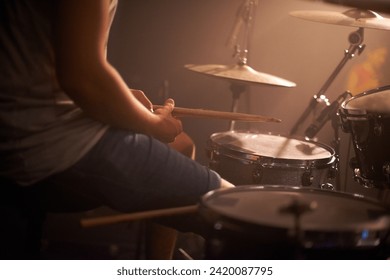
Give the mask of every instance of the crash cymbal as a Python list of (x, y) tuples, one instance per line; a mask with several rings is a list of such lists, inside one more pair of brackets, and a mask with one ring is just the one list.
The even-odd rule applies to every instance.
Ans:
[(386, 13), (390, 13), (390, 1), (388, 0), (324, 0), (324, 1), (329, 3), (358, 8), (363, 9), (373, 10), (377, 12)]
[(211, 64), (201, 65), (188, 64), (184, 66), (189, 70), (208, 75), (212, 76), (226, 79), (239, 82), (259, 84), (266, 84), (275, 86), (290, 87), (294, 87), (297, 85), (290, 81), (268, 74), (257, 71), (247, 65), (232, 65), (228, 66), (224, 65)]
[(341, 13), (342, 12), (326, 11), (296, 11), (290, 12), (290, 15), (299, 18), (317, 22), (347, 26), (363, 28), (368, 28), (384, 30), (390, 30), (390, 19), (383, 17), (377, 13), (370, 10), (351, 9)]

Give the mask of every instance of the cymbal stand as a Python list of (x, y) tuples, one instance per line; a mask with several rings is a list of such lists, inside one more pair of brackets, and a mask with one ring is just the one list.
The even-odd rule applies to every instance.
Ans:
[(304, 214), (312, 212), (316, 210), (318, 205), (315, 201), (305, 202), (307, 201), (301, 201), (295, 198), (293, 198), (290, 204), (287, 205), (280, 208), (279, 211), (281, 214), (290, 215), (294, 218), (293, 228), (289, 230), (289, 234), (292, 239), (292, 243), (294, 250), (294, 259), (301, 259), (305, 256), (303, 255), (304, 243), (303, 245), (304, 237), (304, 232), (301, 225), (301, 219)]
[(342, 69), (349, 60), (355, 57), (356, 50), (359, 56), (364, 50), (365, 46), (363, 43), (364, 37), (364, 29), (360, 27), (355, 31), (351, 33), (348, 38), (350, 44), (349, 48), (344, 51), (344, 57), (331, 74), (319, 91), (310, 101), (308, 106), (290, 131), (290, 135), (296, 134), (298, 130), (312, 111), (313, 111), (318, 103), (325, 102), (326, 106), (330, 106), (329, 100), (326, 98), (325, 93), (326, 91)]
[[(232, 93), (233, 102), (232, 103), (231, 111), (233, 112), (237, 112), (238, 110), (238, 106), (240, 95), (247, 90), (247, 86), (243, 85), (245, 84), (237, 83), (233, 83), (235, 82), (231, 83), (230, 89)], [(229, 126), (229, 130), (232, 131), (234, 130), (235, 126), (235, 121), (233, 120), (231, 120)]]
[[(228, 39), (227, 45), (234, 46), (234, 50), (233, 57), (236, 57), (238, 60), (237, 64), (241, 66), (246, 65), (248, 60), (249, 46), (251, 37), (251, 33), (257, 5), (258, 5), (258, 0), (245, 0), (240, 6), (237, 11), (237, 17), (231, 33)], [(232, 99), (231, 112), (237, 112), (238, 108), (239, 98), (243, 92), (247, 91), (248, 87), (242, 83), (238, 83), (232, 82), (230, 88), (232, 95)], [(241, 27), (245, 23), (245, 31), (242, 39), (244, 47), (242, 50), (239, 43)], [(229, 124), (229, 130), (234, 130), (235, 125), (235, 121), (231, 120)]]

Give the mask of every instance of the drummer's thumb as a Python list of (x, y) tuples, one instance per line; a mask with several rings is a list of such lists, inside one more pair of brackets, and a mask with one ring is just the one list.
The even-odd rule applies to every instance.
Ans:
[(164, 106), (166, 106), (170, 108), (170, 111), (172, 111), (175, 105), (175, 103), (173, 99), (172, 98), (169, 98), (164, 102)]

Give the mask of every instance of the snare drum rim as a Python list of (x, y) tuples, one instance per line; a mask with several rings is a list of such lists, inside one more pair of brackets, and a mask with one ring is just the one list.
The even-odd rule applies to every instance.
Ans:
[[(335, 152), (333, 148), (325, 144), (318, 142), (304, 139), (303, 137), (296, 137), (298, 136), (291, 137), (286, 135), (280, 134), (275, 134), (271, 132), (250, 131), (242, 130), (236, 130), (232, 131), (228, 131), (220, 132), (213, 133), (210, 137), (208, 145), (211, 154), (217, 157), (222, 155), (228, 157), (238, 160), (260, 164), (264, 164), (267, 166), (279, 166), (288, 167), (286, 166), (296, 167), (297, 166), (303, 168), (312, 167), (319, 168), (328, 166), (333, 165), (336, 159)], [(213, 141), (212, 137), (217, 135), (221, 135), (226, 132), (237, 133), (241, 133), (254, 134), (278, 136), (292, 139), (304, 142), (313, 144), (319, 147), (324, 149), (330, 153), (330, 156), (326, 158), (310, 159), (279, 158), (275, 157), (266, 156), (259, 154), (255, 152), (245, 152), (231, 149)]]

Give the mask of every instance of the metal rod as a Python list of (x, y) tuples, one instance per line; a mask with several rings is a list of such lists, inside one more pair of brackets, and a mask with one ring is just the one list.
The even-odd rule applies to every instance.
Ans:
[(298, 130), (308, 116), (317, 105), (317, 100), (322, 99), (327, 99), (324, 95), (326, 91), (340, 72), (347, 62), (355, 56), (355, 52), (358, 51), (359, 56), (363, 51), (366, 45), (362, 45), (364, 37), (364, 29), (360, 27), (357, 31), (353, 32), (349, 35), (349, 39), (350, 45), (348, 49), (344, 51), (344, 56), (340, 62), (336, 67), (329, 77), (322, 86), (317, 94), (313, 96), (313, 99), (311, 99), (308, 106), (290, 131), (290, 135), (296, 134)]

